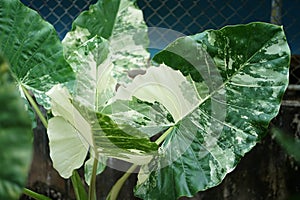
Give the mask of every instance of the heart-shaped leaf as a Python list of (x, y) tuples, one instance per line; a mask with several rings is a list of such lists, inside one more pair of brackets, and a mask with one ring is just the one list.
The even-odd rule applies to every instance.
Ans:
[[(65, 57), (77, 75), (75, 86), (75, 92), (71, 96), (59, 89), (54, 87), (49, 94), (53, 101), (52, 111), (55, 116), (62, 116), (75, 130), (79, 132), (92, 149), (103, 155), (123, 159), (132, 162), (145, 163), (151, 159), (152, 155), (143, 159), (144, 153), (157, 149), (157, 145), (149, 141), (149, 136), (143, 133), (139, 130), (130, 126), (120, 124), (121, 127), (111, 120), (108, 112), (103, 112), (103, 109), (107, 102), (115, 93), (118, 83), (127, 82), (130, 80), (130, 70), (135, 69), (145, 68), (149, 54), (143, 47), (148, 44), (147, 33), (147, 28), (143, 20), (142, 12), (136, 8), (132, 1), (124, 0), (117, 0), (107, 1), (99, 1), (90, 7), (89, 11), (84, 12), (74, 21), (72, 30), (68, 33), (63, 41)], [(57, 156), (62, 158), (62, 154), (55, 156), (58, 153), (52, 153), (52, 159), (54, 163), (61, 163)], [(55, 148), (62, 148), (55, 146), (50, 140), (50, 151), (55, 151)], [(71, 164), (67, 176), (70, 176), (71, 170), (77, 168)], [(50, 131), (55, 129), (55, 124), (49, 123)], [(103, 129), (104, 124), (100, 123), (105, 123), (112, 126)], [(133, 131), (136, 135), (126, 133), (126, 131)], [(59, 167), (58, 171), (61, 172), (65, 167)], [(133, 145), (139, 143), (135, 149)], [(103, 150), (103, 145), (108, 147)], [(74, 149), (74, 155), (78, 153)], [(105, 119), (103, 122), (98, 118)], [(119, 140), (124, 142), (118, 143)], [(112, 135), (115, 131), (116, 135)]]
[(180, 120), (173, 128), (160, 148), (158, 159), (154, 159), (150, 164), (142, 167), (135, 193), (139, 197), (146, 199), (176, 199), (182, 196), (193, 196), (196, 192), (204, 190), (217, 185), (224, 179), (225, 175), (233, 170), (243, 155), (248, 152), (265, 133), (269, 122), (279, 111), (280, 101), (288, 83), (288, 72), (290, 53), (282, 27), (264, 23), (252, 23), (247, 25), (229, 26), (219, 30), (209, 30), (194, 36), (181, 38), (171, 44), (153, 59), (159, 63), (163, 62), (172, 68), (180, 70), (185, 76), (190, 75), (194, 81), (207, 86), (209, 92), (201, 100), (199, 105)]

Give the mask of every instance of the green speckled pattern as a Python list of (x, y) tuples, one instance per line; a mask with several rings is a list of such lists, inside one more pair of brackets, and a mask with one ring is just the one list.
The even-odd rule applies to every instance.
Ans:
[[(282, 27), (264, 23), (253, 23), (245, 25), (229, 26), (219, 30), (211, 30), (186, 38), (181, 38), (171, 44), (153, 59), (179, 70), (186, 75), (190, 75), (193, 80), (207, 86), (209, 90), (200, 105), (196, 109), (175, 125), (171, 133), (166, 139), (159, 150), (159, 157), (149, 164), (142, 167), (135, 193), (139, 197), (146, 199), (176, 199), (182, 196), (192, 196), (199, 191), (205, 190), (217, 185), (224, 179), (225, 175), (233, 170), (241, 158), (246, 153), (265, 135), (270, 120), (278, 114), (281, 99), (288, 83), (288, 70), (290, 58), (290, 51)], [(196, 62), (197, 57), (208, 58), (201, 61)], [(191, 51), (191, 56), (181, 56), (186, 54)]]

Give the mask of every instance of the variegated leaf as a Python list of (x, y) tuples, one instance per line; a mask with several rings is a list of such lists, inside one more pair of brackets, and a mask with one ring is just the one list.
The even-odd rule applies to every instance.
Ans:
[(117, 83), (113, 77), (113, 73), (114, 65), (111, 59), (111, 54), (109, 44), (105, 39), (96, 36), (90, 39), (85, 42), (71, 53), (68, 61), (77, 74), (77, 78), (75, 83), (74, 94), (74, 99), (84, 105), (88, 107), (92, 110), (99, 111), (106, 103), (115, 93)]
[(131, 70), (144, 69), (147, 67), (147, 61), (150, 56), (148, 52), (145, 49), (149, 43), (147, 35), (147, 27), (143, 19), (142, 11), (136, 8), (133, 1), (127, 0), (102, 0), (104, 1), (99, 1), (94, 5), (91, 6), (89, 10), (82, 13), (74, 22), (72, 31), (68, 33), (63, 41), (66, 59), (70, 58), (70, 52), (73, 52), (86, 41), (96, 36), (108, 39), (111, 53), (111, 61), (114, 65), (113, 76), (117, 81), (119, 83), (125, 83), (130, 81), (130, 74)]
[(108, 115), (118, 124), (127, 124), (138, 129), (142, 132), (148, 135), (149, 138), (165, 130), (170, 126), (174, 124), (174, 119), (165, 107), (161, 104), (157, 102), (151, 103), (142, 101), (134, 97), (132, 99), (126, 100), (116, 99), (105, 107), (102, 111), (103, 113)]
[[(91, 150), (91, 154), (98, 158), (109, 157), (120, 159), (133, 163), (143, 164), (147, 163), (152, 159), (156, 152), (158, 147), (155, 143), (150, 141), (148, 135), (143, 133), (137, 129), (126, 124), (116, 124), (108, 115), (99, 113), (81, 104), (79, 106), (68, 92), (66, 88), (62, 88), (60, 85), (56, 85), (47, 93), (52, 101), (52, 112), (55, 117), (49, 120), (48, 130), (50, 151), (50, 155), (54, 164), (55, 169), (59, 172), (61, 176), (67, 178), (71, 176), (74, 169), (76, 169), (82, 165), (89, 149)], [(72, 161), (74, 158), (76, 162)]]
[(178, 71), (176, 71), (164, 65), (160, 65), (159, 67), (150, 67), (144, 75), (140, 75), (135, 78), (133, 82), (119, 87), (115, 96), (110, 100), (110, 104), (102, 112), (108, 112), (112, 118), (118, 123), (128, 123), (146, 133), (150, 136), (152, 136), (174, 125), (197, 107), (200, 103), (204, 94), (208, 92), (207, 88), (201, 86), (201, 94), (197, 90), (197, 86), (200, 87), (200, 84), (196, 83), (185, 77)]
[(180, 38), (156, 56), (154, 60), (181, 71), (185, 76), (190, 75), (194, 81), (207, 86), (208, 90), (198, 107), (188, 114), (174, 126), (159, 150), (159, 158), (154, 160), (148, 165), (143, 166), (139, 175), (139, 180), (135, 192), (138, 197), (146, 199), (176, 199), (182, 196), (193, 196), (196, 192), (204, 190), (217, 185), (224, 179), (225, 175), (233, 170), (243, 155), (249, 151), (265, 133), (271, 119), (277, 115), (280, 105), (280, 101), (288, 83), (288, 70), (290, 53), (282, 27), (264, 23), (253, 23), (246, 25), (229, 26), (219, 30), (209, 30), (191, 37)]
[(86, 158), (88, 152), (89, 146), (87, 142), (82, 137), (79, 133), (78, 130), (67, 121), (63, 117), (58, 116), (49, 120), (47, 132), (49, 138), (50, 156), (53, 162), (53, 166), (59, 173), (63, 178), (67, 178), (71, 177), (73, 170), (80, 168)]

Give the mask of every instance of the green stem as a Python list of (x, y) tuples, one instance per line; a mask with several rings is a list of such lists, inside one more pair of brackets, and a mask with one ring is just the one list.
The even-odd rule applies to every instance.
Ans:
[(137, 165), (133, 164), (127, 171), (114, 185), (110, 191), (106, 199), (107, 200), (116, 200), (121, 189), (125, 182), (131, 174), (137, 167)]
[(21, 86), (21, 87), (26, 97), (35, 111), (38, 116), (46, 129), (48, 126), (47, 120), (46, 120), (44, 116), (40, 110), (38, 106), (34, 100), (31, 96), (26, 88), (22, 85)]
[(28, 196), (37, 200), (51, 200), (51, 199), (45, 196), (32, 191), (26, 188), (24, 188), (23, 191), (24, 194)]
[(92, 171), (92, 174), (90, 183), (88, 199), (91, 200), (96, 200), (96, 177), (97, 173), (98, 161), (95, 157), (94, 159)]
[(85, 189), (84, 185), (81, 180), (81, 178), (77, 171), (78, 170), (74, 170), (71, 177), (72, 185), (73, 185), (73, 189), (75, 194), (76, 200), (85, 200), (89, 197), (88, 196)]
[(171, 127), (164, 132), (155, 142), (157, 145), (160, 145), (171, 132), (172, 131), (174, 127), (173, 126)]

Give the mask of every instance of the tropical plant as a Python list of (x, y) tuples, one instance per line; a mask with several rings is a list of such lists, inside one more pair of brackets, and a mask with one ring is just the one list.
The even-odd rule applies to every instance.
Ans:
[[(178, 38), (161, 51), (149, 62), (147, 27), (144, 22), (142, 13), (131, 0), (100, 0), (87, 11), (83, 12), (73, 23), (72, 29), (61, 42), (52, 26), (41, 19), (36, 12), (29, 9), (16, 0), (1, 0), (0, 5), (0, 52), (5, 55), (11, 67), (11, 73), (23, 97), (26, 97), (47, 129), (49, 140), (50, 154), (54, 167), (63, 178), (71, 178), (77, 199), (96, 199), (96, 175), (104, 171), (108, 158), (121, 160), (133, 164), (114, 186), (106, 199), (116, 199), (123, 184), (131, 172), (138, 172), (138, 181), (134, 191), (136, 196), (145, 199), (176, 199), (182, 196), (193, 196), (198, 192), (216, 186), (235, 168), (239, 161), (265, 134), (271, 119), (277, 115), (282, 97), (288, 82), (288, 69), (290, 58), (290, 52), (282, 27), (270, 24), (258, 22), (245, 25), (228, 26), (218, 30), (208, 30), (195, 35)], [(38, 103), (51, 110), (53, 117), (47, 121), (40, 111), (29, 91), (36, 97)], [(85, 164), (85, 178), (90, 190), (86, 191), (76, 170)], [(2, 186), (0, 192), (6, 193)]]

